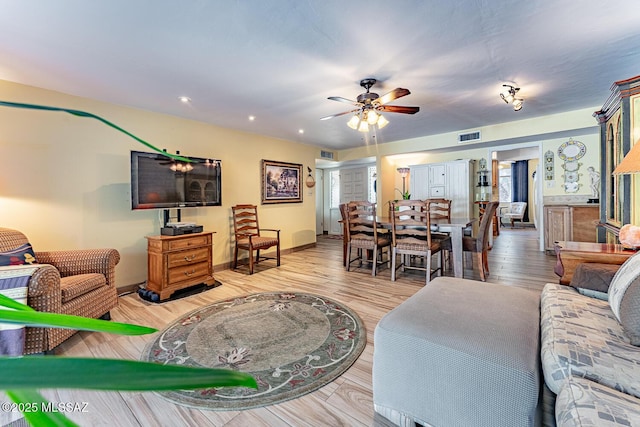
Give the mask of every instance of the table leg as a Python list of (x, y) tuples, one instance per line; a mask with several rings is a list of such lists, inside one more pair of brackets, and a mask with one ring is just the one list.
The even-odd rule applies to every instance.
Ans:
[(463, 276), (463, 252), (462, 248), (463, 228), (459, 227), (452, 227), (450, 234), (452, 245), (452, 254), (454, 274), (455, 277), (462, 278)]

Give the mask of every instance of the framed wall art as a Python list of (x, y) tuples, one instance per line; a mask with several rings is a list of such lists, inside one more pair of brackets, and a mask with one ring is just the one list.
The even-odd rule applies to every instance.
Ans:
[(302, 202), (302, 165), (300, 164), (281, 162), (262, 159), (262, 204), (287, 203), (297, 203)]

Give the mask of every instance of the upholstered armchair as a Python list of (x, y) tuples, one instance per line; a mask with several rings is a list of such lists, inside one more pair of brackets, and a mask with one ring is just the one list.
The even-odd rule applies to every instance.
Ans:
[[(27, 304), (38, 311), (74, 315), (93, 318), (110, 319), (110, 310), (118, 304), (117, 291), (115, 287), (115, 268), (121, 257), (116, 249), (89, 249), (39, 252), (31, 250), (27, 237), (19, 231), (0, 227), (0, 255), (11, 253), (18, 264), (21, 257), (16, 254), (27, 245), (27, 259), (37, 267), (28, 281)], [(77, 331), (67, 329), (26, 327), (24, 354), (43, 353), (49, 352)]]
[(511, 202), (508, 206), (504, 206), (500, 208), (499, 214), (500, 220), (500, 225), (503, 226), (502, 220), (507, 219), (510, 221), (511, 227), (514, 227), (514, 221), (518, 220), (522, 223), (525, 212), (527, 206), (527, 202)]

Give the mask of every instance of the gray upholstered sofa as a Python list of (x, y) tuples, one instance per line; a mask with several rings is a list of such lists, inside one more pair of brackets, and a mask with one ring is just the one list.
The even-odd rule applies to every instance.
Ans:
[[(572, 281), (572, 287), (549, 283), (544, 287), (541, 297), (541, 359), (545, 384), (555, 396), (555, 422), (559, 426), (640, 426), (640, 253), (632, 257), (618, 269), (608, 289), (602, 289), (602, 277), (607, 275), (605, 266), (582, 264), (577, 272), (578, 280)], [(590, 282), (595, 282), (599, 286), (592, 287)]]

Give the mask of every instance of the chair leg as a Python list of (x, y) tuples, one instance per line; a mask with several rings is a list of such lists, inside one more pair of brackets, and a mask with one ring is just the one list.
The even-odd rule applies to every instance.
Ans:
[(351, 245), (349, 242), (347, 245), (346, 253), (345, 268), (347, 272), (350, 270), (351, 256)]
[(236, 269), (237, 267), (238, 250), (238, 246), (236, 244), (234, 252), (234, 256), (233, 269)]
[(483, 251), (483, 267), (485, 271), (485, 275), (488, 277), (490, 274), (488, 262), (488, 255), (487, 251)]
[(249, 252), (249, 265), (250, 275), (252, 275), (254, 271), (254, 265), (253, 250), (250, 249)]
[(280, 255), (281, 253), (280, 248), (280, 243), (278, 239), (277, 250), (277, 266), (279, 267), (281, 265), (280, 260)]
[(432, 259), (431, 261), (432, 255), (431, 251), (428, 251), (426, 257), (426, 284), (428, 284), (430, 282), (431, 278), (431, 265)]
[(478, 252), (477, 255), (478, 267), (480, 271), (481, 279), (483, 282), (486, 281), (485, 273), (484, 268), (484, 263), (483, 259), (482, 252)]
[(377, 245), (376, 245), (373, 250), (372, 263), (372, 276), (376, 277), (377, 262), (378, 264), (377, 257), (378, 253), (378, 249)]
[(396, 280), (396, 260), (397, 256), (396, 249), (394, 246), (392, 250), (391, 267), (391, 280), (394, 281)]

